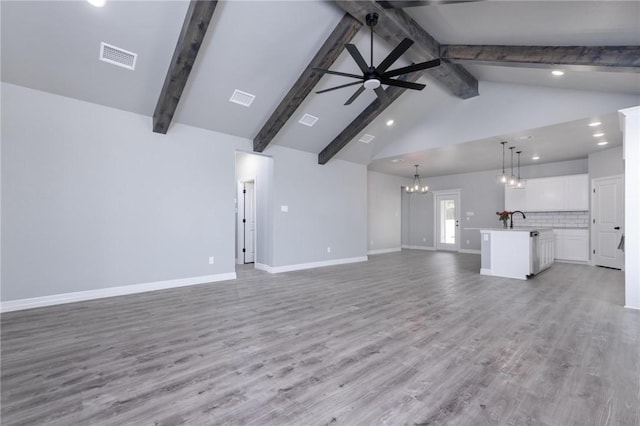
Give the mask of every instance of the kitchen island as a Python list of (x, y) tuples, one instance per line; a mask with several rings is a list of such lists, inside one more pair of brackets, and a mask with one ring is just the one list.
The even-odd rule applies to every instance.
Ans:
[(480, 230), (481, 236), (481, 274), (526, 280), (528, 278), (548, 268), (553, 264), (555, 247), (553, 230), (549, 228), (485, 228)]

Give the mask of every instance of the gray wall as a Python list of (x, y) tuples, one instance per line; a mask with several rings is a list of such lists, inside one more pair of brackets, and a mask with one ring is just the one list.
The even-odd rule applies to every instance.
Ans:
[[(250, 140), (173, 123), (166, 136), (151, 132), (151, 118), (76, 100), (2, 83), (2, 233), (1, 237), (2, 281), (0, 300), (5, 301), (130, 285), (231, 273), (235, 271), (235, 245), (236, 151), (251, 151)], [(258, 255), (269, 266), (283, 266), (367, 256), (367, 173), (364, 165), (335, 160), (324, 166), (317, 165), (317, 155), (277, 146), (266, 150), (271, 158), (257, 172), (258, 187), (272, 176), (272, 186), (258, 196), (269, 196), (271, 201), (258, 199), (260, 210), (267, 209), (257, 226), (268, 234), (259, 242)], [(289, 213), (280, 212), (280, 205), (289, 205)], [(209, 256), (215, 256), (215, 264), (209, 265)]]
[(623, 151), (622, 146), (594, 153), (589, 155), (588, 164), (590, 179), (593, 179), (618, 175), (623, 175), (624, 173)]
[(407, 193), (403, 190), (402, 194), (403, 218), (406, 221), (403, 223), (402, 246), (407, 247), (431, 249), (434, 248), (433, 223), (434, 223), (433, 212), (433, 194), (430, 192), (426, 193)]
[(381, 173), (369, 171), (368, 174), (368, 242), (370, 251), (400, 249), (401, 245), (401, 195), (402, 191), (401, 187), (405, 183), (406, 179)]
[[(174, 124), (166, 136), (151, 132), (151, 118), (2, 83), (2, 301), (144, 283), (234, 272), (234, 209), (235, 187), (234, 177), (235, 149), (250, 149), (250, 140)], [(215, 263), (209, 266), (208, 257), (215, 256)]]
[[(366, 256), (367, 222), (367, 175), (366, 166), (335, 159), (324, 165), (318, 165), (317, 154), (306, 153), (278, 146), (272, 146), (265, 151), (267, 155), (272, 155), (274, 160), (273, 235), (273, 266), (285, 266)], [(282, 205), (288, 206), (288, 212), (281, 212)], [(331, 252), (326, 251), (330, 246)]]

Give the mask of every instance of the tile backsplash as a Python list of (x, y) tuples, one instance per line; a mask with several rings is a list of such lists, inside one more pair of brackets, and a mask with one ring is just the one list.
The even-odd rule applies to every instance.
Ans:
[(525, 212), (526, 219), (523, 219), (519, 214), (513, 215), (513, 220), (514, 226), (524, 226), (562, 228), (589, 228), (589, 211), (561, 211), (559, 212)]

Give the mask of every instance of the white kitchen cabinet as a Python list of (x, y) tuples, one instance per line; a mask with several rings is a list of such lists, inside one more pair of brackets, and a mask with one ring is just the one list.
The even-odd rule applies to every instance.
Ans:
[(527, 187), (520, 189), (505, 187), (505, 210), (511, 211), (518, 210), (529, 212), (560, 211), (589, 211), (589, 186), (587, 173), (582, 175), (559, 176), (555, 177), (532, 179), (527, 180)]
[(572, 211), (585, 211), (589, 210), (589, 180), (587, 174), (582, 174), (578, 175), (565, 176), (565, 210)]
[(589, 262), (589, 231), (586, 229), (554, 229), (555, 237), (555, 261), (581, 262)]

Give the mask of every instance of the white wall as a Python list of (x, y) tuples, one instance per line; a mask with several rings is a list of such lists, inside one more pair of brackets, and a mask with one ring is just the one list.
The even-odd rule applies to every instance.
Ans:
[[(249, 140), (177, 124), (173, 125), (166, 136), (151, 132), (151, 118), (4, 83), (2, 87), (2, 301), (198, 277), (207, 282), (219, 275), (234, 274), (234, 245), (235, 149), (250, 149)], [(215, 264), (209, 265), (208, 256), (215, 256)]]
[(636, 309), (640, 309), (640, 187), (638, 183), (640, 179), (640, 106), (620, 111), (621, 126), (624, 134), (623, 144), (625, 173), (625, 281), (625, 307)]
[(381, 253), (401, 250), (401, 197), (402, 187), (406, 182), (405, 178), (370, 171), (367, 173), (368, 179), (368, 241), (370, 254)]

